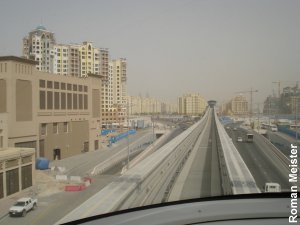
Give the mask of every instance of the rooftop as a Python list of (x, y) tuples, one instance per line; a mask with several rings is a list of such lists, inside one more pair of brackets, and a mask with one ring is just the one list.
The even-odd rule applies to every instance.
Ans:
[(40, 25), (36, 27), (36, 30), (46, 30), (46, 28), (44, 26)]
[(27, 63), (29, 64), (36, 65), (39, 63), (36, 61), (32, 60), (21, 57), (13, 56), (0, 56), (0, 62), (3, 61), (15, 61), (23, 63)]

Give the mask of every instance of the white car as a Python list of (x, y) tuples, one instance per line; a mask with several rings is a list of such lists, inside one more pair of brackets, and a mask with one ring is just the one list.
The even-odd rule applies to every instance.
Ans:
[(237, 140), (237, 142), (243, 142), (243, 141), (242, 137), (238, 137)]
[(33, 199), (28, 197), (24, 198), (22, 198), (18, 200), (17, 201), (9, 210), (9, 214), (10, 216), (19, 215), (24, 217), (27, 213), (28, 211), (33, 210), (37, 207), (37, 199)]

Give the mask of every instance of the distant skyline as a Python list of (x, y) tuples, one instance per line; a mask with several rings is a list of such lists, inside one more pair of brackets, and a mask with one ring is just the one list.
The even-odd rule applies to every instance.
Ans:
[[(5, 0), (0, 2), (0, 55), (11, 55), (22, 56), (22, 38), (39, 25), (43, 25), (50, 31), (54, 32), (57, 43), (80, 43), (84, 41), (91, 41), (98, 47), (109, 48), (111, 58), (126, 58), (128, 63), (128, 85), (127, 89), (129, 95), (147, 95), (164, 100), (175, 102), (178, 97), (185, 93), (196, 92), (201, 94), (206, 100), (215, 99), (220, 102), (227, 101), (240, 92), (255, 89), (260, 91), (254, 94), (254, 103), (261, 102), (269, 95), (273, 93), (278, 94), (277, 85), (273, 81), (284, 81), (280, 87), (296, 85), (288, 81), (300, 81), (300, 1), (296, 0), (158, 0), (149, 1), (141, 0), (82, 1), (76, 0), (57, 1), (33, 0), (23, 1)], [(244, 94), (248, 99), (250, 94)]]

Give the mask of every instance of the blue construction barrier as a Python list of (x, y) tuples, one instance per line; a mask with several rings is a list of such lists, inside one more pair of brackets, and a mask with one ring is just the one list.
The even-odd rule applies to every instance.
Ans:
[(234, 122), (231, 118), (224, 116), (220, 116), (222, 117), (219, 117), (220, 122), (224, 125), (229, 124)]
[[(278, 131), (282, 132), (293, 137), (296, 137), (296, 131), (294, 130), (289, 129), (288, 127), (283, 125), (284, 126), (278, 126)], [(300, 133), (298, 132), (297, 131), (297, 136), (300, 137)]]
[(107, 134), (116, 132), (116, 130), (110, 129), (105, 129), (101, 131), (101, 135), (104, 136), (108, 135)]
[(136, 130), (135, 129), (131, 129), (133, 130), (130, 130), (115, 136), (110, 138), (109, 141), (109, 146), (113, 143), (114, 143), (128, 136), (129, 135), (131, 135), (136, 134)]

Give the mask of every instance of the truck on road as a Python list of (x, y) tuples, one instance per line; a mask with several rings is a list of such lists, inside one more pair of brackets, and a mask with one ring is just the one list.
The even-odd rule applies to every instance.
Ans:
[(281, 192), (281, 188), (280, 184), (276, 183), (265, 183), (264, 190), (266, 192)]
[(9, 215), (12, 216), (26, 216), (26, 215), (28, 211), (36, 209), (37, 205), (37, 199), (33, 199), (29, 197), (25, 197), (18, 200), (17, 201), (9, 210)]
[(254, 135), (249, 133), (248, 132), (246, 139), (247, 142), (253, 142)]

